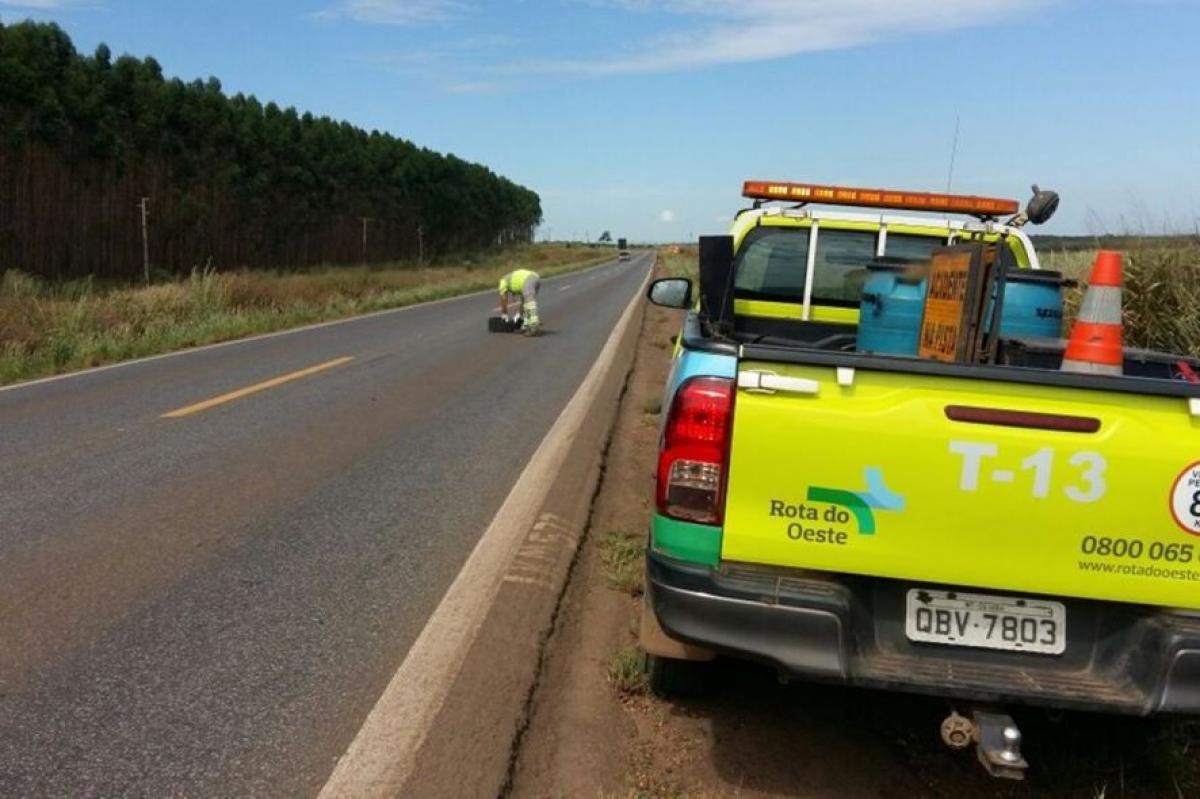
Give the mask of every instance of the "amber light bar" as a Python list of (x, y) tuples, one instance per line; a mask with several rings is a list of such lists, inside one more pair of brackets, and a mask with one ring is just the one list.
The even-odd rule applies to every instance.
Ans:
[(824, 204), (956, 213), (978, 216), (998, 216), (1017, 213), (1020, 204), (1014, 200), (973, 196), (831, 186), (783, 182), (745, 181), (743, 195), (749, 199), (789, 201)]

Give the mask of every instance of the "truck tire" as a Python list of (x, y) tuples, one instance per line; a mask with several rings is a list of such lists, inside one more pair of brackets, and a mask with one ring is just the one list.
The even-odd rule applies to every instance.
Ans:
[(713, 686), (713, 663), (709, 661), (692, 661), (669, 658), (643, 653), (643, 670), (652, 693), (662, 698), (696, 696), (710, 692)]

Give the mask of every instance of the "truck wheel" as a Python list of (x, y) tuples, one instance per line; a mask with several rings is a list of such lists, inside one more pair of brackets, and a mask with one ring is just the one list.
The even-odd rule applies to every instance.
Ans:
[(713, 683), (713, 665), (711, 661), (692, 661), (669, 658), (643, 653), (643, 670), (651, 692), (660, 697), (695, 696), (707, 693), (711, 690)]

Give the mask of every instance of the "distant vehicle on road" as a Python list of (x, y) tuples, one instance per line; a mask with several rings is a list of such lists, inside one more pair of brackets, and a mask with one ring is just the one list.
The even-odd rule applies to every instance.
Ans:
[[(1043, 272), (1023, 224), (1046, 220), (1058, 203), (1052, 193), (1037, 193), (1023, 213), (1013, 200), (748, 182), (745, 193), (756, 205), (737, 216), (730, 236), (701, 239), (699, 302), (693, 302), (691, 280), (672, 278), (652, 283), (649, 299), (666, 307), (689, 308), (666, 390), (641, 639), (651, 686), (662, 694), (695, 689), (716, 652), (766, 662), (787, 677), (951, 697), (963, 712), (946, 718), (942, 736), (953, 747), (979, 743), (981, 759), (996, 776), (1021, 776), (1020, 733), (1004, 712), (970, 704), (1006, 702), (1137, 715), (1200, 712), (1200, 450), (1200, 386), (1171, 373), (1198, 365), (1182, 357), (1124, 350), (1124, 376), (1061, 372), (1061, 277)], [(931, 273), (916, 271), (953, 243), (997, 258), (1002, 312), (980, 317), (1001, 327), (990, 358), (974, 362), (918, 358), (917, 347), (941, 343), (920, 325)], [(808, 202), (859, 207), (855, 211), (812, 209)], [(996, 294), (980, 293), (979, 307), (994, 308)], [(941, 212), (940, 217), (895, 214), (901, 210)]]
[(618, 242), (619, 260), (622, 261), (627, 261), (631, 259), (631, 254), (629, 250), (628, 243), (626, 238), (619, 238)]

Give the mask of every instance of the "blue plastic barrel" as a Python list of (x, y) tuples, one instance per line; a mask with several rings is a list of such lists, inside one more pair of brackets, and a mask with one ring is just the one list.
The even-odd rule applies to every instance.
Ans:
[(906, 277), (907, 266), (872, 264), (860, 299), (860, 314), (856, 348), (859, 352), (885, 355), (916, 356), (926, 291), (925, 280)]
[[(1006, 277), (1005, 297), (1001, 317), (1001, 333), (1004, 338), (1060, 338), (1062, 331), (1063, 307), (1062, 293), (1064, 282), (1061, 273), (1049, 271), (1011, 270)], [(987, 317), (990, 321), (990, 304)]]
[[(856, 351), (866, 353), (916, 357), (926, 292), (926, 281), (906, 275), (910, 267), (888, 264), (872, 264), (862, 293)], [(1063, 312), (1062, 292), (1064, 281), (1060, 273), (1047, 271), (1013, 270), (1007, 274), (1004, 305), (1001, 316), (1001, 333), (1004, 338), (1060, 338)], [(985, 318), (990, 331), (991, 303)]]

